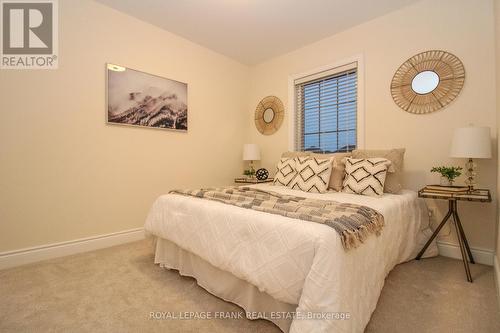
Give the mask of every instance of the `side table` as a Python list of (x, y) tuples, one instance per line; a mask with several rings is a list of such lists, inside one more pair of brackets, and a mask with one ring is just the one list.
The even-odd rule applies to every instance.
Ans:
[(415, 259), (419, 260), (425, 251), (443, 227), (451, 217), (455, 223), (456, 227), (457, 236), (459, 243), (462, 258), (468, 281), (473, 282), (470, 271), (468, 260), (468, 258), (473, 265), (475, 262), (459, 217), (457, 207), (458, 201), (468, 201), (491, 202), (491, 195), (489, 189), (476, 189), (467, 193), (437, 192), (424, 188), (418, 191), (418, 196), (424, 198), (448, 200), (449, 207), (447, 213), (441, 222)]

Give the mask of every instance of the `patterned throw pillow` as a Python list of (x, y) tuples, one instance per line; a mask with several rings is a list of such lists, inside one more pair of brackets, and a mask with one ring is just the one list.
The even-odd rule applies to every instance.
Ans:
[(320, 159), (313, 157), (299, 157), (294, 158), (295, 162), (295, 166), (297, 174), (289, 186), (291, 188), (307, 192), (312, 192), (323, 193), (327, 191), (332, 170), (332, 158), (326, 159)]
[(342, 192), (366, 195), (371, 196), (379, 196), (383, 194), (384, 190), (384, 185), (388, 169), (391, 163), (388, 159), (381, 158), (357, 159), (351, 158), (345, 158), (345, 173), (346, 173), (343, 184)]
[(281, 158), (277, 166), (277, 171), (275, 175), (273, 184), (281, 186), (289, 186), (295, 177), (297, 173), (295, 166), (295, 162), (294, 158)]
[(404, 159), (405, 149), (403, 148), (397, 148), (399, 149), (381, 150), (361, 150), (357, 149), (352, 152), (352, 158), (384, 158), (391, 161), (391, 165), (388, 169), (388, 172), (384, 186), (384, 192), (396, 194), (400, 192), (403, 187), (403, 179), (402, 175)]

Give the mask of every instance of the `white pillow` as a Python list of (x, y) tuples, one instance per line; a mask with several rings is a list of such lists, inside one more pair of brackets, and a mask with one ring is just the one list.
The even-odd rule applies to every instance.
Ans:
[(295, 177), (297, 172), (295, 168), (295, 162), (294, 158), (281, 158), (277, 166), (277, 171), (275, 175), (273, 184), (281, 186), (288, 186)]
[(342, 192), (373, 196), (379, 196), (383, 194), (385, 180), (388, 169), (392, 162), (384, 158), (371, 158), (365, 159), (345, 158), (345, 179), (344, 177)]
[(323, 193), (327, 191), (332, 170), (333, 162), (333, 158), (321, 159), (313, 157), (295, 157), (295, 167), (297, 174), (289, 186), (291, 188), (307, 192)]

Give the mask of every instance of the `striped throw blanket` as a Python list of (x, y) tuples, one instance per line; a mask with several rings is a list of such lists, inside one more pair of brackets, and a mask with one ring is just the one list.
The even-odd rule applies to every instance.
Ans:
[(246, 187), (230, 186), (232, 187), (213, 188), (190, 190), (174, 190), (169, 193), (207, 199), (248, 209), (324, 224), (332, 228), (340, 235), (343, 247), (347, 250), (358, 247), (372, 233), (379, 235), (384, 225), (384, 216), (372, 208), (355, 204), (324, 200), (320, 200), (287, 195), (280, 194), (275, 192)]

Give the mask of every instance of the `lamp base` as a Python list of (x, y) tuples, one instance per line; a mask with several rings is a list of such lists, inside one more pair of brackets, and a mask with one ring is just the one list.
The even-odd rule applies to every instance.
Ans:
[(255, 170), (253, 164), (253, 160), (251, 160), (250, 163), (250, 169), (253, 175), (254, 173), (255, 175)]
[(465, 164), (466, 174), (465, 172), (466, 178), (465, 183), (469, 188), (469, 192), (473, 192), (474, 190), (474, 186), (476, 185), (476, 181), (477, 171), (476, 173), (477, 166), (474, 162), (472, 158), (469, 158), (468, 162)]

